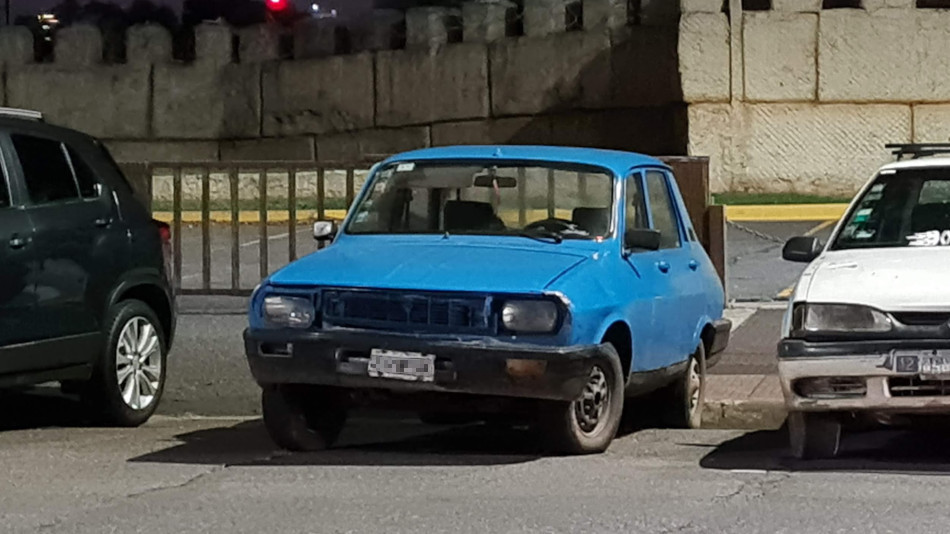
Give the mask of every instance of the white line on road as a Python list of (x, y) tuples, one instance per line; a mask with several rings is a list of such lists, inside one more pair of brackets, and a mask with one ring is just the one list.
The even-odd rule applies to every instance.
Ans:
[[(289, 237), (291, 233), (284, 233), (271, 236), (268, 236), (267, 241), (273, 241), (285, 239)], [(258, 238), (241, 244), (238, 246), (241, 248), (256, 246), (261, 243), (261, 239)], [(203, 274), (199, 272), (181, 276), (183, 280), (190, 280), (200, 278)], [(212, 252), (221, 252), (230, 250), (230, 247), (217, 247), (212, 248)], [(306, 229), (302, 229), (298, 233), (309, 232), (312, 230)]]

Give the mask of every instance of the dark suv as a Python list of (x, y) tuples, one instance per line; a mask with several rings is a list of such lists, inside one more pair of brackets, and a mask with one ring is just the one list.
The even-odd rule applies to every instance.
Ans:
[(59, 380), (65, 392), (79, 394), (102, 423), (124, 426), (140, 426), (154, 413), (162, 394), (166, 373), (166, 356), (174, 336), (175, 308), (169, 265), (171, 251), (169, 226), (152, 220), (102, 143), (84, 134), (47, 124), (39, 113), (0, 108), (0, 388), (15, 388)]

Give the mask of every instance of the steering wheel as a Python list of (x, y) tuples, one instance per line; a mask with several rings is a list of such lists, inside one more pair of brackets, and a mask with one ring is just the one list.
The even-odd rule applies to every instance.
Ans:
[(568, 220), (557, 218), (550, 218), (533, 222), (525, 226), (523, 230), (542, 229), (558, 233), (575, 230), (577, 228), (574, 222)]

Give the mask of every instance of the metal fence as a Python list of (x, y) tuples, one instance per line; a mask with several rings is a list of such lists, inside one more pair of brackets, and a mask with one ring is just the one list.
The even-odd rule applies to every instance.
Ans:
[[(168, 222), (172, 228), (174, 281), (181, 294), (204, 295), (248, 295), (256, 283), (270, 274), (272, 267), (278, 267), (322, 246), (309, 239), (302, 244), (297, 236), (308, 229), (301, 226), (316, 220), (342, 219), (375, 160), (353, 162), (165, 162), (123, 166), (134, 186), (149, 203), (155, 217)], [(695, 228), (724, 281), (726, 276), (724, 216), (721, 207), (709, 206), (708, 159), (693, 157), (662, 157), (673, 169)], [(276, 237), (286, 241), (286, 254), (277, 254), (271, 243)], [(547, 199), (551, 200), (554, 185), (549, 178)], [(224, 247), (213, 248), (214, 239), (227, 242)], [(186, 262), (193, 273), (183, 274)], [(270, 235), (282, 228), (282, 234)], [(520, 212), (519, 221), (526, 215)]]

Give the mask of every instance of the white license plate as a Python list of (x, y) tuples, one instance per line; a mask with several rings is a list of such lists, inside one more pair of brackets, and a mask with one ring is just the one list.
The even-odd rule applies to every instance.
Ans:
[(372, 349), (367, 373), (372, 377), (410, 381), (433, 382), (435, 375), (435, 355), (430, 355), (418, 353), (393, 351), (378, 349)]
[(942, 378), (950, 377), (950, 357), (946, 356), (921, 356), (919, 362), (920, 375), (925, 377)]

